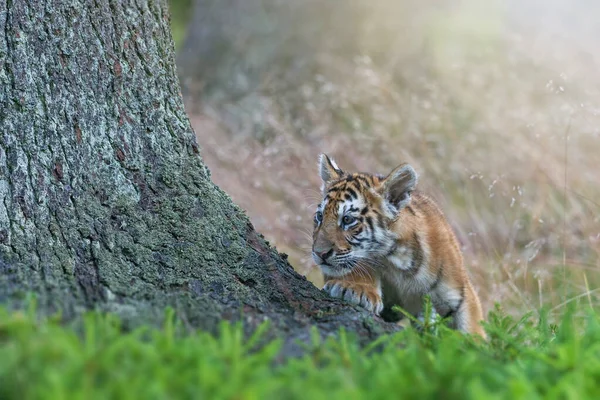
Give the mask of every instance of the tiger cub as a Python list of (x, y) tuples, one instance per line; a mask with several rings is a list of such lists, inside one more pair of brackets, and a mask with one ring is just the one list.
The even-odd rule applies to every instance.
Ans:
[(333, 296), (358, 304), (379, 315), (383, 309), (398, 305), (416, 317), (422, 318), (424, 296), (429, 293), (435, 313), (449, 318), (454, 329), (487, 337), (480, 323), (483, 319), (481, 304), (464, 266), (460, 248), (451, 227), (438, 207), (431, 199), (415, 190), (418, 175), (410, 165), (403, 163), (386, 176), (343, 172), (328, 155), (322, 154), (319, 161), (323, 200), (318, 206), (314, 218), (312, 257), (325, 276), (324, 290)]

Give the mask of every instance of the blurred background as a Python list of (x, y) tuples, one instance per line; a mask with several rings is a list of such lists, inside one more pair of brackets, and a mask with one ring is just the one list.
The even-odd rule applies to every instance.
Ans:
[(421, 175), (420, 186), (440, 203), (456, 231), (463, 248), (466, 264), (487, 310), (499, 301), (508, 312), (520, 313), (546, 306), (556, 313), (571, 302), (596, 307), (600, 302), (600, 173), (600, 73), (600, 2), (591, 0), (170, 0), (173, 34), (178, 54), (178, 66), (186, 107), (214, 181), (247, 211), (256, 228), (280, 251), (288, 254), (295, 269), (319, 286), (323, 280), (310, 258), (312, 215), (319, 200), (318, 153), (328, 152), (343, 169), (385, 173), (401, 162), (410, 161)]

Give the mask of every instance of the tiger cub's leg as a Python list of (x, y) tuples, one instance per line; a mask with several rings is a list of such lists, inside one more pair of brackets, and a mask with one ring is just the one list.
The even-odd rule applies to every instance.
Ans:
[(455, 328), (463, 332), (481, 336), (486, 340), (487, 336), (481, 324), (484, 318), (480, 302), (474, 289), (470, 283), (464, 288), (464, 297), (462, 301), (453, 313), (453, 323)]
[(379, 315), (383, 309), (382, 293), (380, 279), (372, 271), (362, 270), (352, 270), (349, 274), (339, 277), (331, 277), (325, 276), (325, 284), (323, 289), (333, 297), (339, 298), (361, 306), (374, 313)]

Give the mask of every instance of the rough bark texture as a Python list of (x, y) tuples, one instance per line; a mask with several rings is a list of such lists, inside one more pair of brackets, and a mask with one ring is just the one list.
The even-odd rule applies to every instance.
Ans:
[(36, 292), (41, 313), (60, 311), (68, 318), (76, 316), (83, 310), (94, 308), (119, 313), (128, 325), (161, 322), (165, 306), (172, 306), (187, 326), (213, 330), (220, 319), (243, 320), (249, 330), (267, 318), (273, 321), (273, 334), (286, 336), (289, 353), (297, 350), (295, 339), (305, 340), (313, 324), (324, 336), (344, 327), (367, 340), (396, 329), (366, 312), (331, 299), (293, 271), (289, 264), (256, 233), (243, 212), (211, 181), (184, 110), (175, 69), (166, 2), (156, 1), (63, 1), (45, 2), (19, 0), (0, 3), (0, 304), (21, 307), (28, 292)]

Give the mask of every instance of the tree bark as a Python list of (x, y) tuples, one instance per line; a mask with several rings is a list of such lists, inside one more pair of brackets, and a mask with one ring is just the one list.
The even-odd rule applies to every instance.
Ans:
[(292, 270), (285, 257), (270, 247), (230, 198), (210, 181), (210, 173), (201, 160), (193, 131), (184, 110), (176, 74), (168, 11), (165, 1), (124, 0), (120, 1), (53, 1), (20, 0), (0, 2), (0, 208), (0, 303), (14, 309), (25, 306), (28, 292), (37, 294), (39, 311), (46, 314), (60, 311), (68, 320), (91, 308), (118, 313), (127, 326), (162, 322), (165, 307), (172, 306), (188, 327), (213, 331), (221, 319), (242, 320), (249, 331), (266, 319), (272, 320), (272, 334), (286, 337), (286, 353), (298, 352), (296, 339), (307, 340), (310, 326), (316, 326), (323, 337), (343, 327), (355, 332), (365, 341), (397, 328), (358, 308), (330, 298)]

